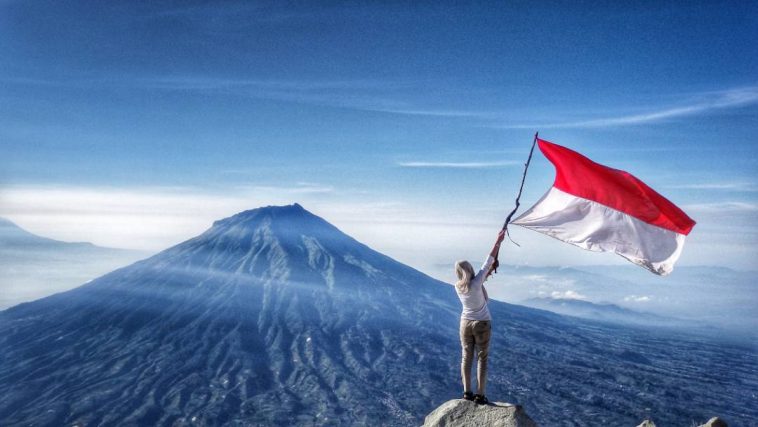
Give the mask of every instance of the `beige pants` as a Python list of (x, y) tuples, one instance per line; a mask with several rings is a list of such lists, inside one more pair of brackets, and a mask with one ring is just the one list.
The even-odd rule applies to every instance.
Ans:
[(477, 321), (461, 319), (460, 326), (460, 336), (462, 347), (462, 354), (461, 373), (464, 387), (464, 391), (471, 391), (471, 371), (473, 360), (473, 354), (476, 346), (478, 359), (477, 370), (477, 381), (478, 389), (477, 394), (485, 395), (487, 367), (488, 363), (488, 352), (491, 334), (491, 321)]

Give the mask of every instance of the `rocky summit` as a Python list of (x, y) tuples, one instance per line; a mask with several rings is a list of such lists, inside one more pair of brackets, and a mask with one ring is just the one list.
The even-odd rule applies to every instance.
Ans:
[[(253, 209), (216, 222), (204, 233), (139, 262), (114, 271), (73, 290), (0, 311), (0, 425), (330, 425), (420, 425), (428, 412), (460, 393), (458, 326), (461, 305), (451, 287), (373, 250), (296, 204)], [(519, 402), (540, 425), (634, 425), (646, 416), (670, 426), (718, 413), (737, 425), (758, 418), (758, 411), (746, 385), (758, 382), (755, 360), (745, 356), (745, 349), (684, 336), (661, 335), (650, 331), (610, 326), (492, 301), (493, 333), (487, 394), (491, 399)], [(497, 286), (497, 275), (488, 286)]]
[(521, 406), (500, 402), (496, 402), (484, 405), (479, 405), (471, 401), (460, 399), (456, 399), (445, 402), (426, 417), (423, 427), (453, 427), (476, 426), (507, 427), (537, 427), (536, 423), (528, 416)]

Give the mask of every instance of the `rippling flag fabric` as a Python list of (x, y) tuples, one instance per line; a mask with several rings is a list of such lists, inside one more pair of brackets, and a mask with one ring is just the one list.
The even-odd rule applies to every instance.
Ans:
[(591, 251), (613, 252), (640, 266), (660, 275), (669, 275), (682, 251), (685, 238), (695, 225), (694, 221), (675, 205), (630, 173), (601, 165), (572, 150), (538, 138), (539, 149), (556, 168), (556, 176), (554, 184), (536, 204), (517, 218), (512, 223), (544, 234)]

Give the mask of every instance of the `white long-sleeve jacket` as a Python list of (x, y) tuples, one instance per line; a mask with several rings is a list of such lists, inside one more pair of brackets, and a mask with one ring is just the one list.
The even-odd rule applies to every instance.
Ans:
[(476, 275), (472, 279), (470, 283), (468, 293), (463, 293), (459, 292), (457, 287), (455, 287), (458, 296), (462, 304), (463, 308), (461, 318), (468, 320), (492, 320), (488, 308), (488, 303), (483, 291), (483, 285), (487, 278), (487, 274), (494, 263), (494, 258), (489, 256)]

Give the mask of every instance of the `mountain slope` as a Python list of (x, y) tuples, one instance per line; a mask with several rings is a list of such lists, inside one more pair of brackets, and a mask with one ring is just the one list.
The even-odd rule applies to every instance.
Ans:
[[(195, 424), (369, 424), (418, 425), (432, 408), (459, 394), (459, 346), (457, 336), (459, 304), (451, 288), (366, 247), (297, 205), (256, 209), (217, 222), (205, 233), (131, 266), (117, 270), (77, 289), (0, 312), (0, 424), (172, 425)], [(582, 424), (630, 424), (652, 414), (670, 422), (716, 414), (740, 420), (758, 413), (745, 387), (758, 382), (754, 361), (743, 348), (596, 324), (493, 301), (491, 308), (495, 321), (489, 394), (497, 399), (522, 402), (535, 420), (545, 425)]]

